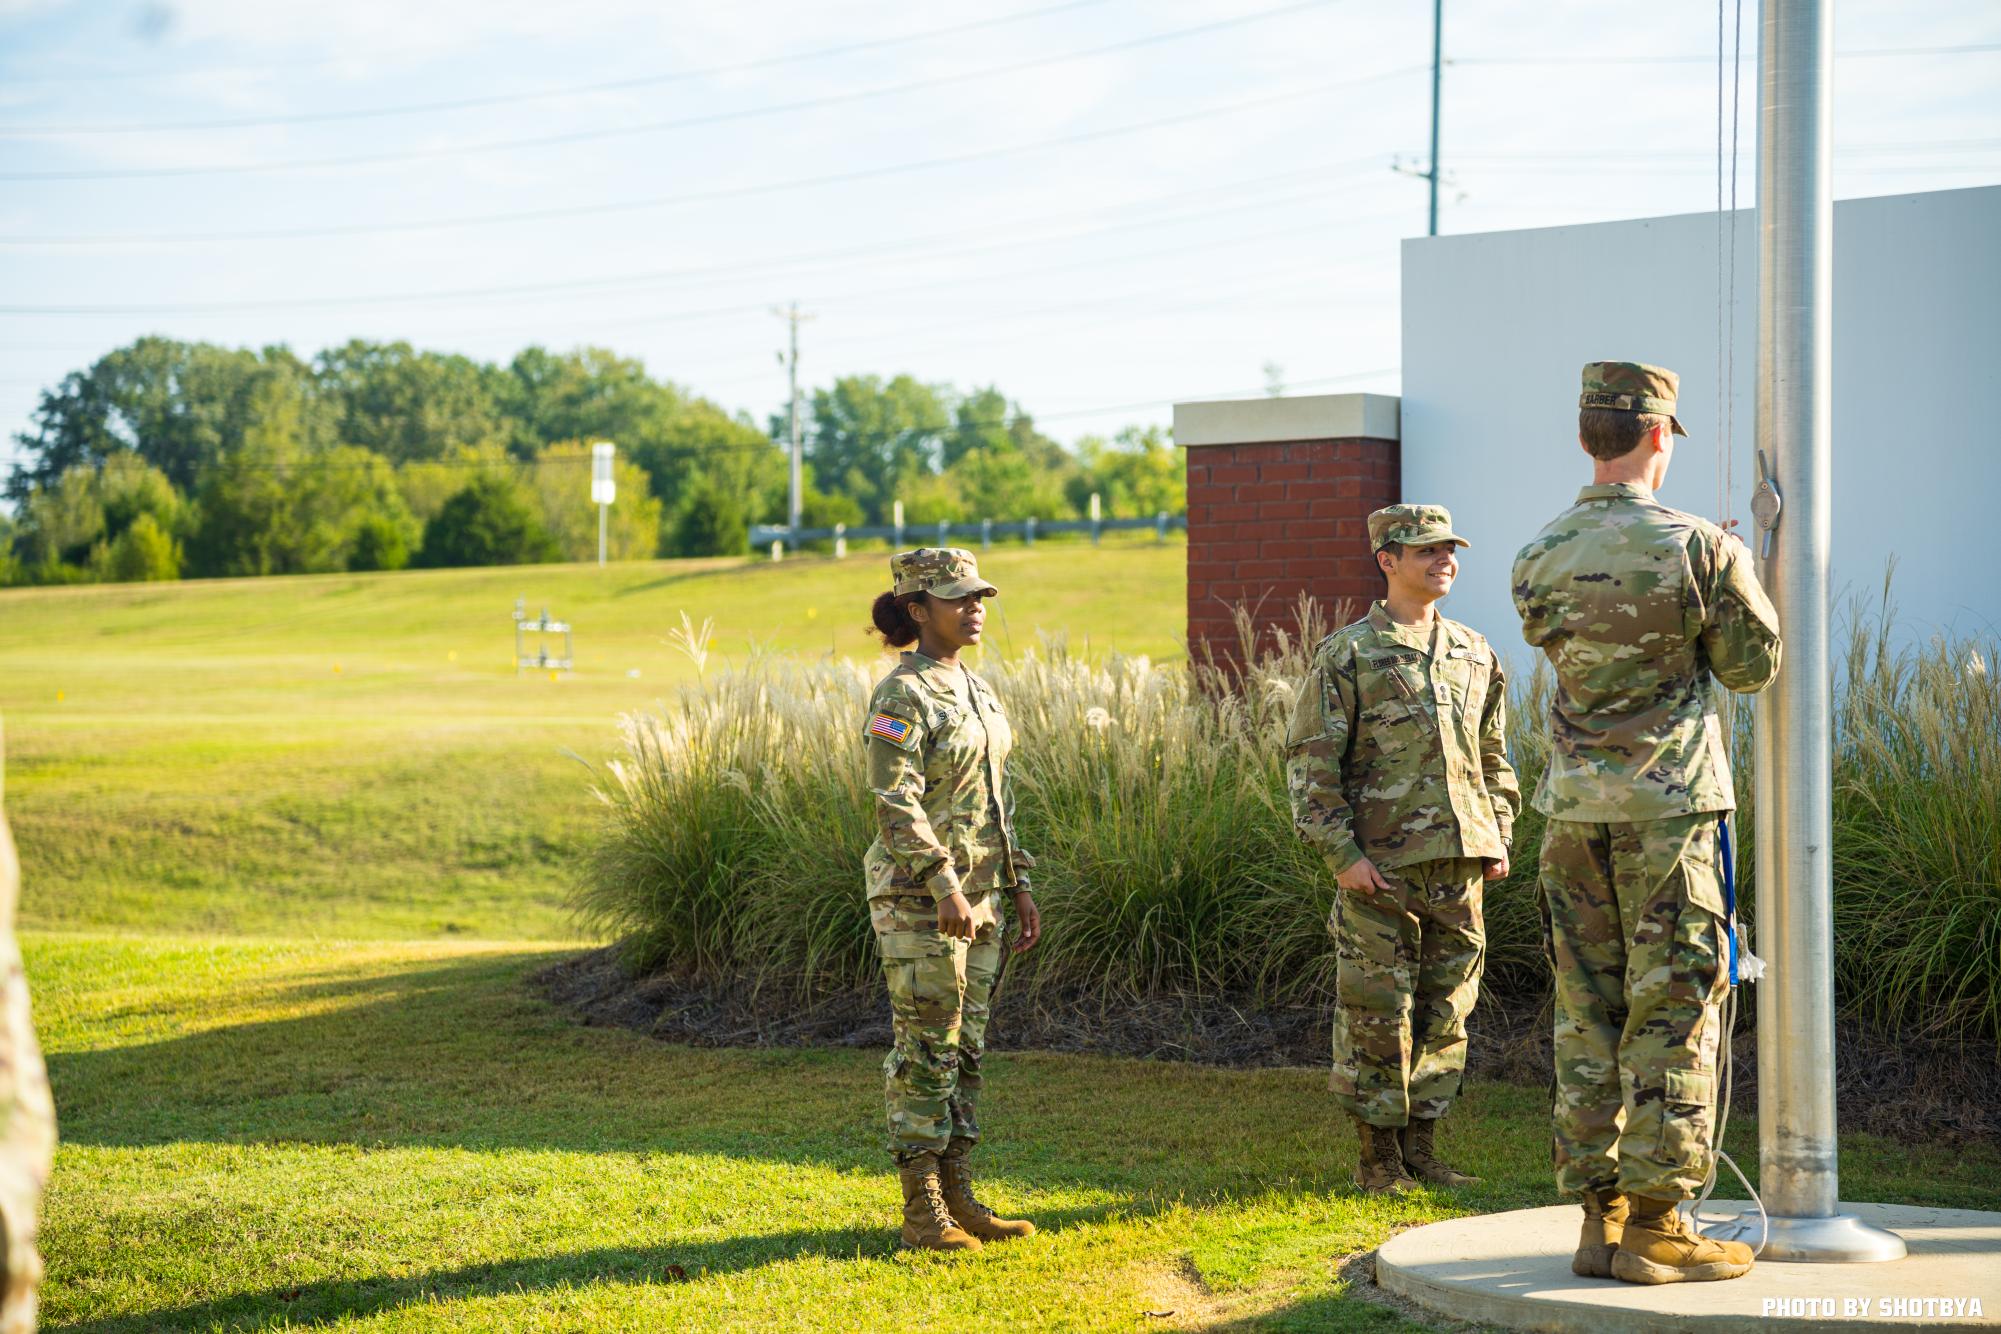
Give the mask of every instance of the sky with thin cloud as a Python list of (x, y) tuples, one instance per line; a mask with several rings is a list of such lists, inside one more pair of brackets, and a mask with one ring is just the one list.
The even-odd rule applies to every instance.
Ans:
[[(1432, 23), (1423, 0), (1014, 0), (923, 6), (868, 0), (748, 0), (708, 5), (546, 0), (163, 0), (61, 4), (0, 0), (0, 430), (26, 430), (40, 390), (140, 334), (312, 352), (354, 338), (395, 340), (502, 362), (524, 346), (604, 346), (758, 421), (784, 403), (781, 304), (803, 306), (802, 375), (809, 385), (866, 372), (1004, 390), (1061, 440), (1167, 418), (1174, 399), (1261, 392), (1274, 379), (1301, 393), (1398, 387), (1398, 243), (1425, 227)], [(1445, 1), (1441, 231), (1490, 231), (1714, 209), (1732, 125), (1727, 80), (1719, 123), (1718, 9), (1701, 4)], [(1836, 7), (1834, 184), (1838, 199), (2001, 183), (2001, 7), (1988, 0), (1845, 0)], [(1756, 3), (1743, 4), (1735, 134), (1737, 202), (1754, 203)]]

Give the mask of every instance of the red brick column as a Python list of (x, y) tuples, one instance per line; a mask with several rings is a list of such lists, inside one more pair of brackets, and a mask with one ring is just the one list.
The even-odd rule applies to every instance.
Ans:
[[(1366, 515), (1400, 497), (1400, 455), (1394, 400), (1371, 395), (1341, 395), (1312, 400), (1256, 400), (1242, 403), (1177, 405), (1176, 436), (1187, 443), (1188, 538), (1187, 621), (1191, 649), (1235, 661), (1240, 643), (1232, 612), (1239, 603), (1252, 608), (1260, 636), (1273, 625), (1292, 629), (1299, 594), (1315, 596), (1331, 618), (1345, 601), (1357, 613), (1383, 589), (1367, 542)], [(1315, 428), (1344, 430), (1345, 434), (1286, 439), (1227, 438)]]

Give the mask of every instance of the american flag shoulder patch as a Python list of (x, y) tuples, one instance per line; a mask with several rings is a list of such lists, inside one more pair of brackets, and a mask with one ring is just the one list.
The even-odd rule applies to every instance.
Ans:
[(907, 746), (914, 731), (913, 724), (907, 720), (885, 712), (877, 712), (872, 715), (868, 729), (869, 735), (883, 738), (898, 746)]

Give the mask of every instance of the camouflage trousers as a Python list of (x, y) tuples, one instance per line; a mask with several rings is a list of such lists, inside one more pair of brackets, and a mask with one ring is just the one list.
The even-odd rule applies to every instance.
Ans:
[(0, 1289), (0, 1334), (23, 1334), (34, 1329), (41, 1264), (37, 1246), (38, 1218), (55, 1139), (54, 1110), (43, 1063), (29, 1017), (27, 986), (17, 948), (10, 936), (0, 940), (0, 1258), (4, 1258), (4, 1289)]
[(1485, 954), (1482, 865), (1478, 859), (1429, 860), (1381, 872), (1394, 889), (1363, 894), (1339, 891), (1330, 925), (1337, 951), (1337, 991), (1330, 1086), (1340, 1106), (1373, 1125), (1391, 1126), (1442, 1116), (1461, 1089), (1468, 1045), (1465, 1022), (1475, 1003)]
[(0, 817), (0, 1334), (25, 1334), (35, 1328), (38, 1288), (43, 1268), (36, 1244), (40, 1209), (56, 1139), (55, 1113), (45, 1067), (31, 1020), (28, 987), (11, 927), (18, 880), (17, 862), (5, 819)]
[(1726, 925), (1716, 846), (1717, 813), (1623, 823), (1547, 822), (1539, 872), (1548, 945), (1555, 983), (1553, 1153), (1558, 1189), (1572, 1193), (1615, 1186), (1629, 1193), (1686, 1199), (1699, 1190), (1710, 1168), (1723, 1000), (1728, 987)]
[(900, 1161), (919, 1152), (943, 1152), (952, 1137), (979, 1139), (976, 1107), (982, 1083), (981, 1064), (991, 1006), (1004, 959), (1000, 894), (996, 889), (971, 898), (977, 931), (970, 941), (948, 937), (937, 929), (937, 906), (928, 895), (879, 897), (871, 901), (871, 914), (892, 1007), (893, 1045), (884, 1062), (889, 1152)]

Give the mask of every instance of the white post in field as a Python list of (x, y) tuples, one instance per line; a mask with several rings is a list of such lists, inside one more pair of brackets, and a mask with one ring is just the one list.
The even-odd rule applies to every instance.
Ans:
[(591, 499), (599, 508), (598, 565), (603, 568), (607, 559), (607, 532), (608, 508), (614, 502), (616, 489), (613, 473), (614, 443), (605, 441), (592, 443), (592, 464)]

